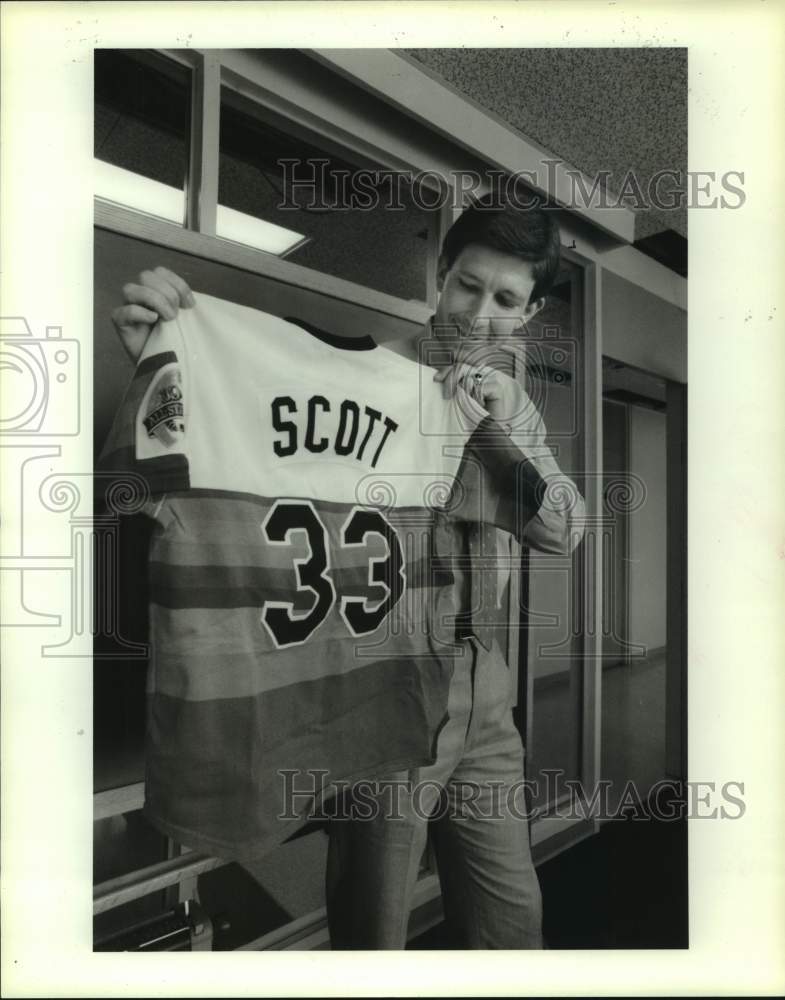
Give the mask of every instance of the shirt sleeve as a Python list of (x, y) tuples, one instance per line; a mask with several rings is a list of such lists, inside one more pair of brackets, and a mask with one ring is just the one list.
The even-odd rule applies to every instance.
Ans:
[(538, 452), (524, 446), (522, 450), (535, 467), (542, 478), (547, 484), (540, 507), (525, 527), (522, 542), (533, 549), (552, 554), (570, 554), (582, 540), (585, 524), (585, 503), (575, 483), (560, 470), (549, 448), (545, 446)]
[(562, 472), (545, 442), (547, 433), (543, 419), (523, 387), (516, 381), (518, 397), (513, 409), (514, 417), (508, 422), (500, 422), (489, 416), (482, 420), (467, 442), (458, 476), (454, 515), (460, 519), (493, 525), (510, 533), (523, 545), (545, 553), (568, 556), (582, 540), (585, 524), (585, 504), (576, 484)]
[(524, 545), (526, 527), (540, 508), (547, 486), (533, 462), (523, 454), (499, 423), (487, 415), (470, 435), (464, 447), (449, 507), (449, 514), (459, 520), (495, 526), (508, 532)]
[(520, 541), (526, 546), (545, 553), (568, 555), (577, 547), (583, 537), (585, 525), (585, 503), (574, 481), (561, 471), (551, 450), (545, 442), (547, 431), (542, 417), (522, 387), (518, 384), (520, 395), (517, 419), (507, 426), (511, 440), (536, 470), (544, 485), (540, 504), (536, 512), (526, 524)]

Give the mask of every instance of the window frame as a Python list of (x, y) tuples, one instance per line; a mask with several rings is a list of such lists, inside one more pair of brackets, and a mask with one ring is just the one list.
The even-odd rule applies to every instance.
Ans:
[(258, 105), (262, 111), (288, 120), (291, 135), (320, 143), (329, 151), (365, 163), (390, 169), (418, 171), (435, 168), (430, 164), (422, 164), (414, 155), (405, 159), (363, 140), (349, 130), (350, 122), (343, 128), (298, 106), (279, 92), (263, 85), (263, 74), (246, 53), (223, 50), (179, 50), (163, 49), (154, 51), (192, 70), (191, 121), (185, 193), (185, 219), (182, 227), (137, 210), (95, 197), (95, 225), (106, 229), (250, 271), (405, 320), (424, 322), (432, 312), (438, 296), (436, 285), (436, 260), (443, 235), (453, 220), (452, 193), (438, 213), (437, 226), (429, 248), (425, 301), (399, 298), (286, 260), (273, 254), (219, 238), (216, 234), (218, 195), (221, 88), (225, 87)]

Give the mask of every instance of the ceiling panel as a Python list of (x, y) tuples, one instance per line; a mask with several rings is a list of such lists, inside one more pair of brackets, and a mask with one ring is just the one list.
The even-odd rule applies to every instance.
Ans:
[[(627, 48), (475, 49), (467, 48), (402, 50), (444, 81), (539, 144), (590, 176), (610, 170), (609, 190), (618, 193), (629, 171), (633, 171), (645, 197), (650, 180), (664, 169), (687, 173), (687, 50), (683, 48)], [(636, 221), (636, 241), (670, 229), (684, 238), (687, 234), (687, 212), (682, 208), (639, 211)], [(629, 208), (636, 208), (634, 201), (624, 201)], [(676, 184), (666, 180), (663, 190)]]

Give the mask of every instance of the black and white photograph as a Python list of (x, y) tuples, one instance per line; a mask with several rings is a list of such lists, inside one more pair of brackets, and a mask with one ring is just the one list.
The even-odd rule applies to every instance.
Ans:
[[(4, 725), (4, 856), (9, 996), (56, 995), (340, 995), (452, 995), (462, 985), (507, 996), (620, 990), (628, 995), (775, 993), (785, 984), (785, 881), (776, 790), (781, 765), (783, 540), (781, 481), (783, 429), (772, 402), (784, 352), (775, 220), (782, 207), (780, 146), (756, 160), (728, 135), (749, 128), (748, 151), (761, 151), (764, 94), (747, 77), (737, 96), (716, 85), (744, 77), (752, 43), (783, 23), (783, 7), (765, 5), (742, 27), (741, 5), (728, 4), (718, 22), (744, 42), (738, 66), (699, 40), (711, 5), (666, 6), (660, 23), (645, 4), (271, 4), (198, 4), (53, 4), (48, 51), (59, 42), (62, 81), (80, 75), (46, 146), (46, 167), (26, 170), (31, 188), (57, 173), (85, 175), (40, 205), (21, 182), (26, 139), (4, 141), (4, 216), (27, 236), (2, 288), (2, 369)], [(44, 127), (50, 92), (25, 94), (23, 60), (6, 60), (5, 106), (27, 100), (26, 129)], [(64, 970), (54, 986), (34, 914), (63, 926)], [(37, 735), (22, 659), (39, 663), (46, 719)], [(4, 17), (25, 44), (43, 16), (19, 2)], [(784, 92), (773, 42), (762, 49), (759, 72)], [(320, 952), (283, 967), (271, 952)]]

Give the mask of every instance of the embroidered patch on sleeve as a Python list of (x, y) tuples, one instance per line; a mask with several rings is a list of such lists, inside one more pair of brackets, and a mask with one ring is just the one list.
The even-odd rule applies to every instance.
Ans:
[(182, 380), (180, 369), (178, 365), (169, 365), (159, 371), (151, 386), (146, 402), (143, 424), (149, 438), (156, 438), (165, 447), (170, 448), (181, 442), (185, 431)]

